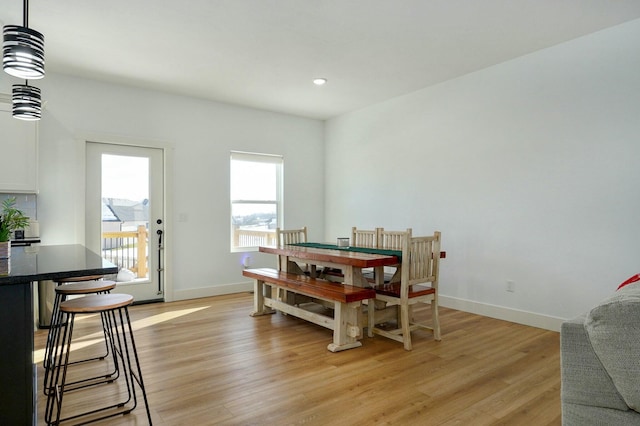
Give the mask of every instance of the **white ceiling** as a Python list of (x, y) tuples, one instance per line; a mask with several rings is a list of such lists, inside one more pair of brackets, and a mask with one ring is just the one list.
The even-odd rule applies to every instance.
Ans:
[[(90, 78), (320, 119), (325, 119), (419, 89), (640, 17), (640, 0), (180, 0), (57, 0), (31, 0), (29, 26), (45, 34), (46, 71)], [(22, 24), (22, 0), (0, 0), (0, 20), (5, 24)], [(326, 77), (329, 83), (321, 87), (311, 84), (314, 77)]]

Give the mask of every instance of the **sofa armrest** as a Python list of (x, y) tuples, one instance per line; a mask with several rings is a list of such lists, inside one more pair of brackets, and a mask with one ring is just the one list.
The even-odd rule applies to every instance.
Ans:
[(635, 283), (624, 287), (608, 297), (587, 313), (585, 321), (585, 329), (592, 347), (607, 373), (611, 378), (614, 385), (629, 408), (640, 414), (640, 283)]
[(615, 387), (611, 378), (604, 368), (594, 351), (584, 326), (585, 315), (564, 322), (561, 327), (560, 343), (561, 355), (561, 396), (562, 404), (575, 404), (624, 410), (629, 410), (629, 408)]

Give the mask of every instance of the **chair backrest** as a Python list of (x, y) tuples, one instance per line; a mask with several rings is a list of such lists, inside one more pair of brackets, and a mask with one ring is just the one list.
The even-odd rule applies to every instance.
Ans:
[(276, 239), (277, 247), (280, 247), (284, 245), (290, 244), (307, 242), (307, 226), (299, 229), (284, 230), (276, 227)]
[(405, 231), (388, 231), (381, 228), (377, 228), (381, 231), (378, 232), (378, 248), (396, 250), (402, 250), (406, 242), (411, 238), (413, 229), (409, 228)]
[(382, 228), (377, 228), (373, 230), (367, 230), (357, 229), (356, 227), (352, 227), (351, 245), (359, 247), (378, 247), (378, 235)]
[(415, 284), (428, 283), (437, 290), (439, 275), (441, 232), (435, 231), (433, 236), (412, 237), (407, 242), (403, 250), (402, 269), (401, 281), (402, 285), (401, 293), (408, 292), (408, 287)]

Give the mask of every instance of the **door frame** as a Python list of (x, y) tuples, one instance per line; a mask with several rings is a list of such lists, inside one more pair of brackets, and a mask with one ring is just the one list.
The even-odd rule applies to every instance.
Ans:
[[(173, 245), (173, 179), (173, 163), (174, 147), (169, 142), (139, 138), (133, 138), (111, 135), (88, 133), (82, 133), (77, 136), (77, 142), (81, 145), (82, 165), (81, 169), (83, 186), (82, 191), (82, 205), (86, 207), (86, 153), (87, 143), (91, 142), (107, 144), (159, 149), (163, 151), (164, 170), (163, 195), (164, 200), (163, 213), (164, 218), (163, 247), (162, 266), (164, 274), (164, 302), (174, 301), (172, 249)], [(85, 231), (86, 227), (84, 216), (82, 222), (82, 239), (86, 243)], [(156, 241), (155, 236), (151, 236), (151, 241)]]

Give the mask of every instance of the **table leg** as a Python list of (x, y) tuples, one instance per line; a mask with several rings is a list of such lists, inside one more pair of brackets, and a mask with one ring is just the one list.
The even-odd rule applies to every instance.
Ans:
[(397, 265), (396, 270), (393, 275), (391, 279), (390, 278), (390, 283), (400, 282), (401, 278), (401, 265)]
[(375, 285), (380, 285), (384, 284), (384, 267), (380, 266), (381, 267), (375, 267), (374, 270)]
[[(343, 270), (344, 277), (343, 284), (351, 285), (359, 287), (370, 287), (370, 284), (367, 280), (362, 273), (362, 270), (363, 269), (351, 266), (346, 266)], [(357, 324), (361, 330), (368, 326), (368, 317), (365, 317), (363, 311), (363, 304), (359, 304), (359, 306), (355, 310), (355, 314), (356, 316), (354, 324)]]
[(336, 352), (358, 347), (363, 345), (357, 338), (361, 336), (361, 328), (358, 321), (358, 312), (361, 312), (361, 302), (347, 303), (336, 302), (334, 310), (334, 327), (333, 342), (326, 347), (330, 352)]
[(361, 268), (351, 266), (347, 266), (343, 268), (344, 279), (343, 277), (343, 284), (356, 286), (359, 287), (370, 287), (370, 283), (368, 281), (364, 276)]
[[(275, 291), (277, 292), (277, 299), (286, 303), (293, 305), (297, 304), (296, 299), (297, 295), (294, 293), (278, 287)], [(287, 257), (285, 264), (285, 271), (299, 275), (304, 275), (304, 272), (297, 262), (294, 261)]]

